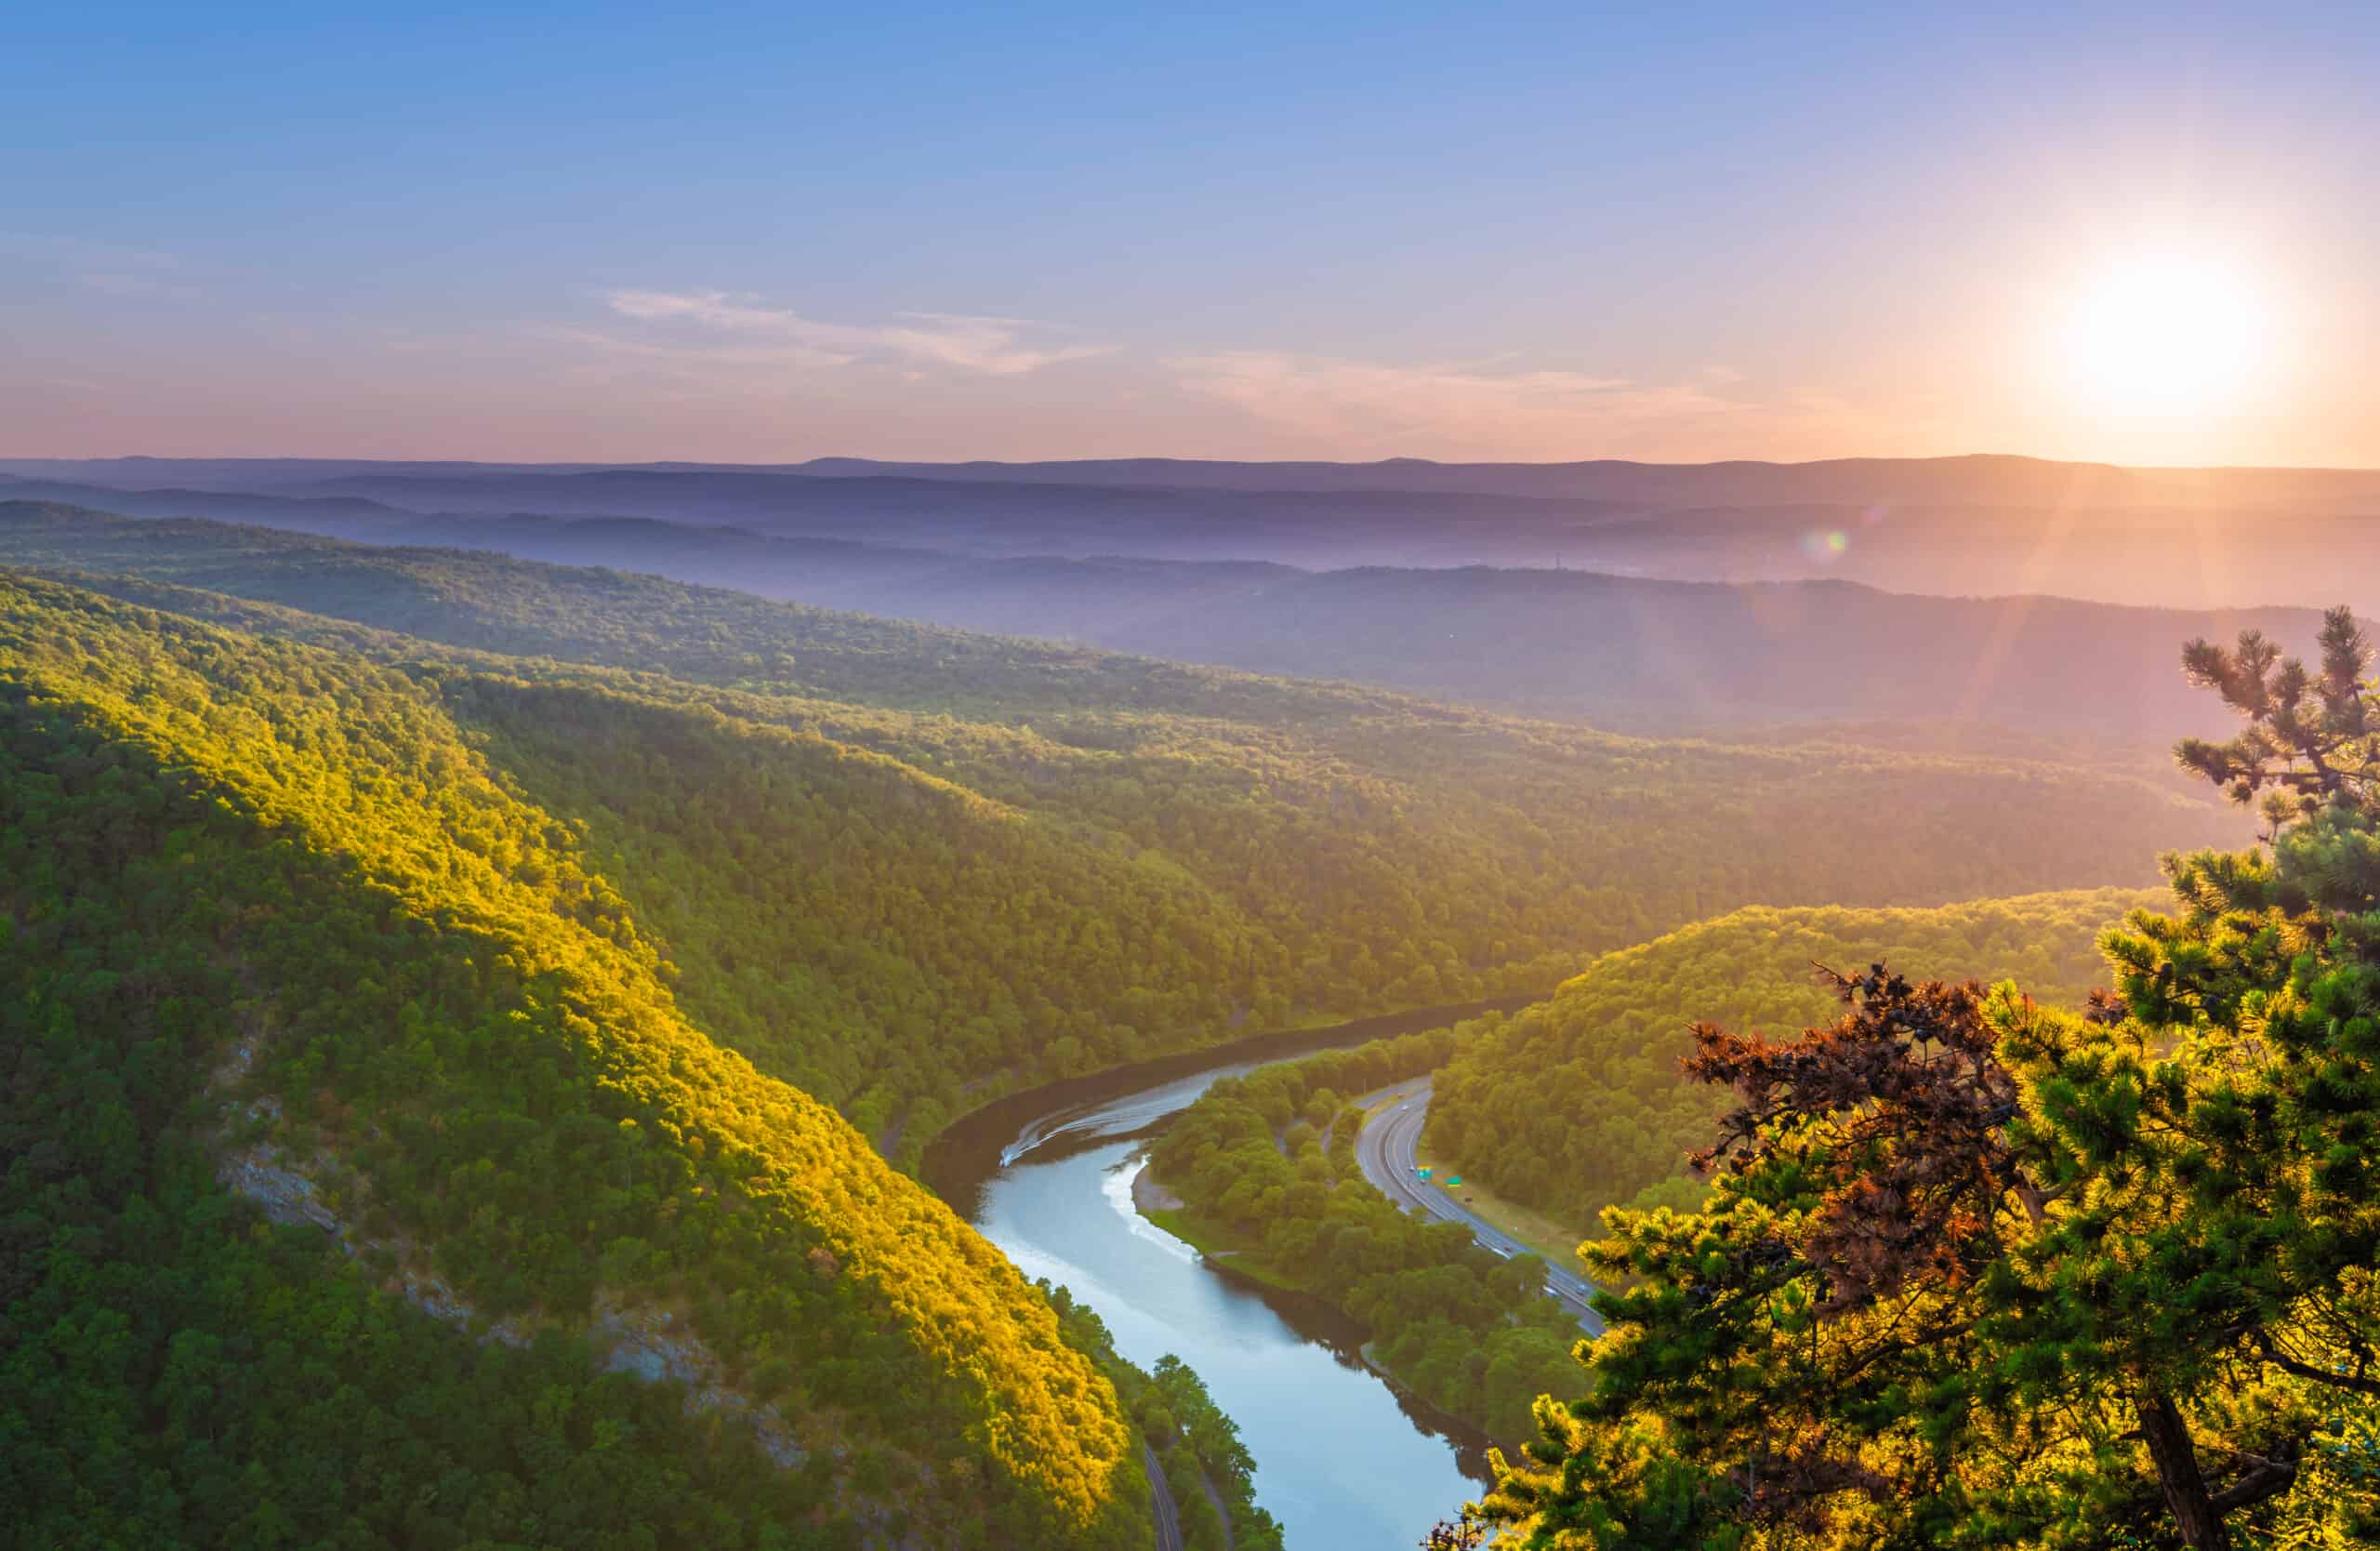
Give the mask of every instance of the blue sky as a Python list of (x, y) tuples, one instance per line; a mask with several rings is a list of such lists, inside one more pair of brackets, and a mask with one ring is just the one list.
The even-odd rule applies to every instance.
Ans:
[[(2000, 450), (2159, 462), (2380, 463), (2380, 15), (2371, 7), (1007, 7), (58, 6), (19, 3), (1, 44), (11, 64), (0, 124), (0, 452), (657, 457), (1198, 456), (1692, 458)], [(2174, 248), (2216, 254), (2255, 302), (2259, 351), (2216, 402), (2145, 405), (2077, 395), (2051, 326), (2097, 267)]]

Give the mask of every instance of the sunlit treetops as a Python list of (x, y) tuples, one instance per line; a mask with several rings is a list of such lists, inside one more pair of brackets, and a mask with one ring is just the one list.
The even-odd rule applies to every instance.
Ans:
[[(601, 1308), (676, 1312), (757, 1401), (777, 1407), (815, 1448), (843, 1448), (862, 1491), (959, 1538), (1108, 1545), (1147, 1515), (1136, 1451), (1110, 1385), (1062, 1335), (1050, 1304), (940, 1201), (887, 1165), (836, 1113), (709, 1041), (681, 1014), (621, 897), (587, 868), (572, 828), (510, 794), (427, 688), (403, 673), (298, 643), (248, 639), (35, 580), (0, 581), (0, 672), (10, 716), (8, 947), (21, 969), (87, 960), (101, 977), (158, 973), (165, 1006), (220, 1006), (229, 1016), (179, 1020), (160, 1057), (180, 1061), (182, 1105), (240, 1037), (259, 1044), (240, 1096), (278, 1103), (272, 1144), (312, 1167), (363, 1239), (440, 1278), (482, 1317), (579, 1329)], [(897, 1489), (903, 1479), (971, 1482), (958, 1494)], [(73, 1018), (88, 980), (61, 991), (59, 1016)]]
[(1746, 908), (1608, 955), (1456, 1056), (1437, 1077), (1428, 1124), (1430, 1145), (1501, 1194), (1589, 1228), (1602, 1207), (1639, 1197), (1682, 1206), (1699, 1198), (1686, 1159), (1707, 1142), (1723, 1093), (1686, 1080), (1680, 1064), (1692, 1051), (1691, 1026), (1706, 1019), (1747, 1029), (1791, 1030), (1827, 1014), (1832, 995), (1818, 966), (1874, 962), (1969, 966), (1993, 979), (2008, 978), (2074, 1003), (2108, 975), (2095, 946), (2099, 933), (2165, 896), (2157, 891), (2107, 889), (1983, 900), (1933, 908)]
[(1605, 1280), (1607, 1334), (1581, 1350), (1583, 1394), (1538, 1408), (1539, 1439), (1507, 1461), (1482, 1509), (1524, 1548), (1912, 1544), (1952, 1547), (2360, 1546), (2380, 1535), (2372, 1459), (2380, 1430), (2380, 809), (2359, 773), (2374, 704), (2369, 644), (2344, 612), (2333, 615), (2320, 676), (2247, 636), (2227, 652), (2193, 643), (2185, 662), (2245, 719), (2245, 734), (2222, 749), (2185, 742), (2182, 759), (2247, 801), (2279, 787), (2269, 850), (2169, 856), (2172, 913), (2139, 909), (2099, 939), (2113, 988), (2063, 1008), (2003, 985), (1911, 980), (1879, 963), (1835, 976), (1839, 1016), (1780, 1038), (1697, 1025), (1688, 1074), (1729, 1095), (1701, 1159), (1712, 1186), (1700, 1212), (1613, 1210), (1584, 1256)]
[(1290, 683), (813, 610), (647, 577), (432, 550), (386, 550), (206, 523), (143, 523), (20, 504), (0, 514), (0, 556), (51, 564), (139, 570), (87, 583), (174, 612), (361, 654), (429, 686), (498, 781), (584, 838), (575, 861), (614, 891), (705, 1030), (841, 1108), (904, 1161), (953, 1115), (995, 1091), (1211, 1041), (1225, 1031), (1546, 988), (1598, 953), (1750, 901), (1926, 902), (2119, 877), (2147, 881), (2156, 850), (2231, 832), (2222, 813), (2122, 772), (1819, 743), (1779, 749), (1619, 737), (1569, 724), (1502, 718), (1346, 686)]

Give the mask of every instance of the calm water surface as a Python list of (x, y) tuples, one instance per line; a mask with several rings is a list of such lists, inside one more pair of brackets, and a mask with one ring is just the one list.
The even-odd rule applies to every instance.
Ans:
[(1233, 1279), (1134, 1213), (1130, 1191), (1148, 1133), (1221, 1077), (1250, 1069), (1246, 1061), (1167, 1078), (1129, 1092), (1078, 1099), (1018, 1124), (1013, 1106), (996, 1121), (1011, 1139), (992, 1148), (977, 1126), (973, 1169), (945, 1160), (937, 1186), (1029, 1276), (1064, 1285), (1103, 1317), (1123, 1356), (1144, 1367), (1170, 1352), (1197, 1370), (1258, 1461), (1257, 1499), (1284, 1524), (1290, 1551), (1402, 1551), (1485, 1484), (1484, 1440), (1473, 1430), (1402, 1399), (1356, 1358), (1357, 1330), (1326, 1306)]

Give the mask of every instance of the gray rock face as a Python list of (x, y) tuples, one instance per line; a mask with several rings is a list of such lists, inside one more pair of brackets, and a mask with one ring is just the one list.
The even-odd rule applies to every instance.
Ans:
[(613, 1343), (602, 1364), (606, 1372), (628, 1372), (649, 1382), (673, 1382), (687, 1385), (687, 1410), (699, 1413), (717, 1412), (741, 1419), (751, 1428), (759, 1445), (779, 1466), (793, 1467), (807, 1458), (786, 1420), (774, 1405), (757, 1404), (724, 1382), (724, 1367), (696, 1333), (680, 1327), (668, 1310), (632, 1309), (611, 1304), (600, 1309), (592, 1324), (593, 1333)]
[(320, 1201), (312, 1181), (284, 1162), (278, 1150), (266, 1144), (223, 1159), (218, 1169), (218, 1177), (227, 1187), (252, 1200), (271, 1221), (291, 1226), (312, 1226), (346, 1246), (343, 1226), (337, 1215)]
[[(387, 1250), (398, 1265), (389, 1287), (434, 1319), (472, 1331), (476, 1339), (519, 1347), (526, 1346), (535, 1332), (532, 1324), (518, 1318), (488, 1322), (450, 1284), (430, 1272), (419, 1247), (399, 1238), (365, 1244), (324, 1201), (308, 1167), (268, 1141), (219, 1154), (216, 1176), (228, 1189), (251, 1200), (271, 1222), (318, 1228), (352, 1257), (364, 1248)], [(774, 1406), (757, 1404), (727, 1384), (725, 1367), (694, 1332), (679, 1327), (669, 1310), (631, 1308), (607, 1296), (600, 1301), (588, 1332), (604, 1351), (602, 1371), (628, 1373), (646, 1382), (673, 1382), (686, 1386), (686, 1410), (694, 1413), (718, 1412), (746, 1422), (764, 1453), (781, 1467), (797, 1467), (806, 1457), (787, 1420)], [(251, 1071), (258, 1053), (254, 1042), (242, 1042), (214, 1074), (218, 1088), (239, 1082)], [(237, 1108), (224, 1140), (242, 1122), (278, 1121), (281, 1106), (268, 1095)]]

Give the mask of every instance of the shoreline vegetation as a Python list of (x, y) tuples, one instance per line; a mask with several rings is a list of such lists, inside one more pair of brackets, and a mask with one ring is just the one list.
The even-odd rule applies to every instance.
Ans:
[(1850, 971), (1881, 961), (1916, 972), (2016, 982), (2041, 998), (2075, 1005), (2108, 974), (2096, 943), (2132, 912), (2166, 904), (2168, 891), (2106, 887), (1975, 899), (1929, 908), (1751, 907), (1730, 911), (1599, 958), (1552, 993), (1456, 1052), (1436, 1077), (1421, 1150), (1525, 1211), (1582, 1214), (1594, 1223), (1605, 1206), (1695, 1208), (1704, 1191), (1684, 1167), (1687, 1153), (1708, 1144), (1726, 1096), (1687, 1080), (1680, 1069), (1699, 1019), (1771, 1031), (1799, 1027), (1828, 1016), (1831, 997), (1814, 966)]
[(1468, 1227), (1409, 1217), (1364, 1178), (1354, 1156), (1360, 1112), (1351, 1096), (1428, 1072), (1499, 1022), (1494, 1016), (1271, 1065), (1218, 1082), (1160, 1132), (1134, 1185), (1134, 1205), (1155, 1225), (1197, 1248), (1222, 1273), (1319, 1300), (1362, 1330), (1365, 1361), (1420, 1400), (1499, 1439), (1530, 1436), (1529, 1406), (1568, 1372), (1578, 1326), (1559, 1304), (1541, 1295), (1542, 1265), (1530, 1255), (1507, 1261), (1476, 1245)]
[(1036, 1284), (1049, 1298), (1070, 1342), (1086, 1351), (1115, 1385), (1124, 1407), (1167, 1478), (1186, 1551), (1285, 1551), (1282, 1529), (1254, 1498), (1254, 1459), (1241, 1440), (1236, 1423), (1214, 1403), (1201, 1378), (1185, 1364), (1169, 1354), (1145, 1370), (1121, 1357), (1097, 1311), (1074, 1298), (1068, 1288), (1043, 1279)]
[[(1331, 1166), (1369, 1116), (1351, 1096), (1418, 1076), (1486, 1067), (1523, 1041), (1541, 1042), (1548, 1026), (1598, 1049), (1602, 1060), (1641, 1065), (1676, 1098), (1646, 1103), (1706, 1105), (1665, 1053), (1691, 1018), (1681, 987), (1733, 986), (1727, 1007), (1792, 1012), (1825, 1002), (1808, 964), (1822, 954), (1851, 961), (1880, 955), (2030, 971), (2034, 980), (2079, 1000), (2100, 930), (2159, 897), (2153, 891), (2102, 889), (1960, 903), (1933, 909), (1745, 909), (1608, 956), (1535, 1003), (1422, 1032), (1268, 1063), (1238, 1079), (1224, 1079), (1168, 1123), (1132, 1183), (1135, 1210), (1231, 1278), (1318, 1300), (1374, 1332), (1362, 1344), (1366, 1362), (1402, 1389), (1511, 1443), (1534, 1436), (1525, 1405), (1495, 1413), (1480, 1400), (1464, 1405), (1462, 1383), (1431, 1365), (1432, 1343), (1390, 1338), (1411, 1323), (1377, 1329), (1348, 1295), (1347, 1277), (1299, 1251), (1331, 1215), (1331, 1198), (1351, 1186), (1392, 1212), (1397, 1209), (1354, 1169)], [(1435, 1098), (1421, 1160), (1464, 1171), (1486, 1215), (1550, 1261), (1568, 1265), (1599, 1230), (1569, 1227), (1540, 1205), (1501, 1198), (1483, 1176), (1491, 1169), (1447, 1146)], [(1702, 1190), (1682, 1169), (1695, 1124), (1681, 1117), (1673, 1127), (1682, 1137), (1663, 1173), (1646, 1179), (1628, 1205), (1691, 1210)], [(1628, 985), (1672, 991), (1679, 1010), (1665, 1016), (1610, 1013), (1606, 987), (1624, 968)], [(1325, 1195), (1280, 1190), (1283, 1180), (1322, 1180)], [(1218, 1137), (1195, 1146), (1178, 1140), (1185, 1128), (1213, 1127)], [(1211, 1161), (1223, 1147), (1242, 1163), (1237, 1173)], [(1468, 1229), (1435, 1224), (1439, 1232), (1470, 1243)], [(1649, 1053), (1637, 1058), (1620, 1040), (1641, 1038)], [(1568, 1374), (1540, 1368), (1550, 1390)], [(1593, 1007), (1601, 1023), (1581, 1024), (1580, 1008)], [(1440, 1262), (1461, 1253), (1450, 1243), (1437, 1253)]]
[(1253, 1032), (1236, 1032), (1223, 1043), (1186, 1048), (990, 1096), (947, 1121), (923, 1148), (917, 1176), (959, 1207), (1000, 1166), (1004, 1150), (1033, 1125), (1058, 1113), (1119, 1097), (1165, 1081), (1241, 1061), (1264, 1066), (1379, 1039), (1430, 1030), (1490, 1014), (1510, 1014), (1539, 1002), (1547, 992), (1527, 992), (1342, 1018), (1321, 1019)]
[[(1231, 1234), (1180, 1203), (1180, 1198), (1152, 1178), (1153, 1169), (1145, 1165), (1135, 1176), (1133, 1200), (1143, 1218), (1199, 1252), (1201, 1261), (1227, 1281), (1240, 1281), (1308, 1302), (1343, 1319), (1353, 1316), (1311, 1284), (1266, 1264), (1259, 1252), (1231, 1245)], [(1384, 1359), (1377, 1338), (1366, 1338), (1355, 1346), (1358, 1360), (1400, 1397), (1468, 1427), (1478, 1427), (1475, 1420), (1448, 1411), (1413, 1386), (1407, 1375)], [(1505, 1447), (1514, 1446), (1518, 1439), (1490, 1439)]]

